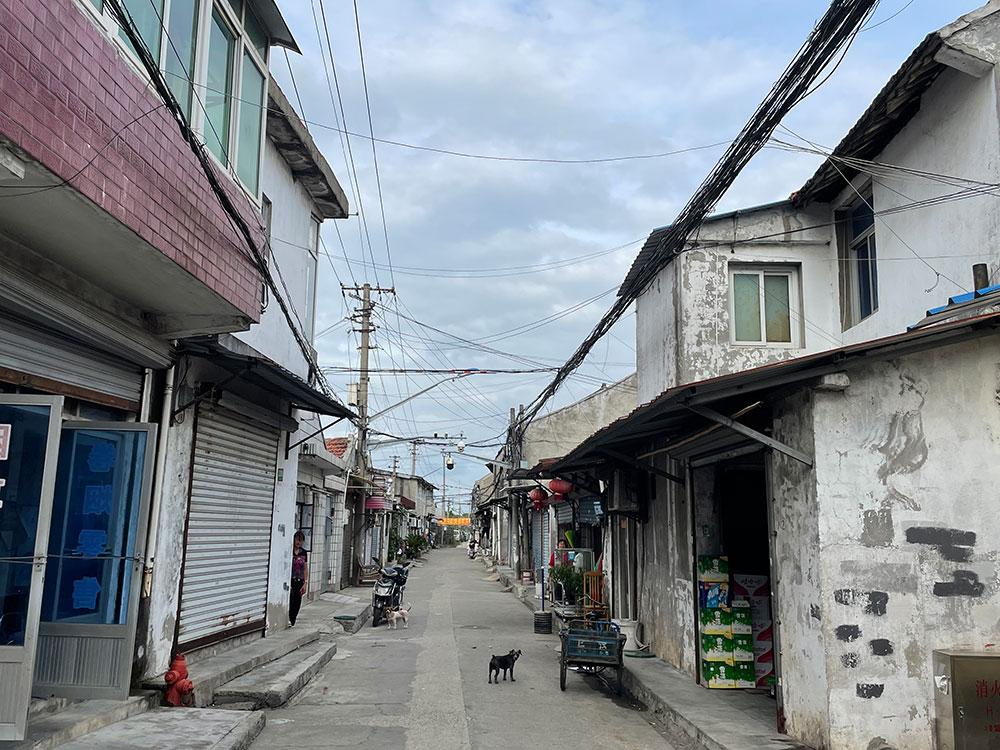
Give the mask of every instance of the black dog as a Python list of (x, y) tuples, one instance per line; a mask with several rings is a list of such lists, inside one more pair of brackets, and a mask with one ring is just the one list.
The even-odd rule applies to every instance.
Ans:
[(510, 672), (510, 678), (511, 682), (515, 681), (514, 676), (514, 666), (522, 651), (512, 649), (508, 654), (499, 656), (492, 655), (489, 667), (489, 671), (488, 684), (492, 683), (499, 684), (499, 675), (502, 669), (504, 682), (507, 680), (507, 673)]

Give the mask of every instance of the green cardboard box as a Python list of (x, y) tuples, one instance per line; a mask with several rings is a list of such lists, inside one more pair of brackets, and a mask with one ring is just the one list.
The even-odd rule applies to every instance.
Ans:
[(699, 581), (710, 582), (729, 582), (729, 565), (727, 556), (700, 556), (698, 560), (698, 577)]
[(708, 687), (714, 689), (731, 689), (736, 687), (736, 675), (734, 667), (723, 663), (702, 661), (702, 673), (703, 683)]
[(749, 634), (734, 634), (732, 639), (733, 653), (736, 662), (748, 662), (753, 665), (754, 659), (754, 645), (753, 636)]
[(703, 660), (711, 662), (723, 662), (731, 665), (735, 663), (732, 638), (724, 635), (710, 635), (706, 634), (702, 636), (702, 656)]
[(735, 688), (754, 688), (757, 684), (755, 668), (753, 662), (748, 662), (742, 661), (735, 664)]
[(717, 635), (730, 636), (733, 634), (732, 623), (732, 617), (733, 613), (727, 608), (706, 608), (700, 610), (700, 621), (701, 627), (700, 631), (702, 635)]
[(735, 634), (752, 634), (752, 624), (750, 604), (747, 600), (734, 600), (732, 604), (731, 618), (732, 622), (732, 632)]

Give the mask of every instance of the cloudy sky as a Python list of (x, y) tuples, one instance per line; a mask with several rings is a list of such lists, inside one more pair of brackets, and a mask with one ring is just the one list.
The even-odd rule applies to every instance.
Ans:
[[(279, 0), (303, 54), (289, 56), (306, 121), (360, 216), (324, 226), (317, 328), (322, 366), (357, 367), (357, 339), (345, 317), (356, 303), (341, 296), (340, 281), (396, 286), (397, 297), (381, 297), (373, 368), (538, 368), (562, 363), (608, 307), (641, 241), (652, 229), (670, 222), (722, 152), (720, 144), (734, 137), (827, 7), (821, 0), (547, 0), (362, 0), (358, 3), (373, 130), (378, 139), (472, 154), (568, 160), (651, 154), (703, 147), (673, 156), (595, 164), (560, 164), (466, 158), (377, 142), (384, 226), (370, 141), (353, 136), (348, 145), (334, 127), (341, 116), (329, 83), (320, 0)], [(923, 36), (980, 4), (974, 0), (884, 0), (832, 78), (787, 118), (789, 127), (818, 144), (834, 145)], [(441, 386), (376, 420), (372, 428), (403, 437), (463, 433), (481, 455), (494, 455), (511, 406), (530, 402), (552, 376), (536, 374), (474, 376)], [(751, 163), (717, 208), (721, 211), (783, 199), (805, 181), (819, 163), (815, 156), (765, 150)], [(323, 0), (348, 131), (369, 133), (353, 2)], [(555, 409), (634, 371), (634, 323), (628, 314), (549, 405)], [(373, 375), (373, 413), (440, 379), (441, 375)], [(466, 498), (473, 480), (485, 473), (481, 463), (459, 458), (447, 491)], [(417, 472), (441, 483), (441, 449), (425, 445), (418, 454)], [(294, 104), (297, 100), (283, 55), (276, 49), (271, 68)], [(375, 464), (389, 467), (395, 454), (409, 471), (409, 445), (378, 449)], [(351, 377), (333, 373), (330, 381), (342, 390)]]

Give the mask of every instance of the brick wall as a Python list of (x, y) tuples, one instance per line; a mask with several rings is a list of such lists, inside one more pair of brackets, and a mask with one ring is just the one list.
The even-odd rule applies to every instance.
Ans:
[[(78, 191), (253, 319), (259, 320), (259, 275), (246, 255), (248, 251), (212, 193), (201, 168), (165, 107), (159, 98), (90, 17), (71, 0), (0, 0), (0, 135), (75, 187)], [(254, 229), (259, 226), (256, 210), (225, 175), (221, 180)], [(116, 135), (130, 120), (151, 110), (148, 114)], [(85, 166), (94, 153), (109, 144), (90, 166)]]

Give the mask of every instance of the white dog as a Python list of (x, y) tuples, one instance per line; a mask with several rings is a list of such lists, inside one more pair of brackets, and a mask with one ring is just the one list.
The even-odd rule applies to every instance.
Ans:
[(391, 607), (387, 607), (385, 614), (388, 628), (395, 629), (398, 621), (401, 620), (404, 628), (408, 628), (408, 612), (412, 609), (412, 605), (407, 605), (406, 607), (395, 610), (391, 609)]

